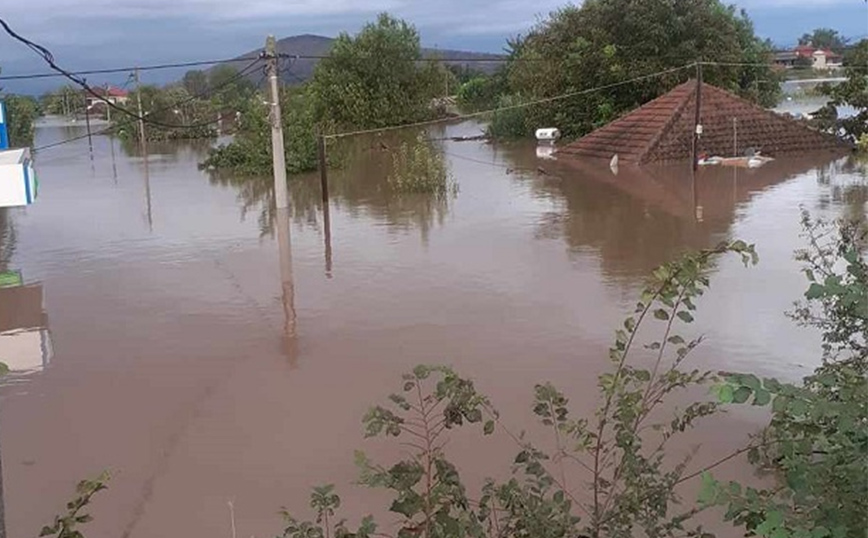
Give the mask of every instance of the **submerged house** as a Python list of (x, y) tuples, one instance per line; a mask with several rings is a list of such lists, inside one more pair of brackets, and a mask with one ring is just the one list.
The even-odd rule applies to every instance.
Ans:
[[(580, 159), (610, 159), (617, 154), (621, 163), (642, 164), (691, 160), (692, 154), (696, 109), (697, 82), (692, 80), (678, 86), (669, 92), (557, 151), (559, 156)], [(709, 155), (730, 156), (742, 155), (747, 149), (752, 148), (772, 157), (801, 154), (817, 151), (841, 152), (851, 149), (848, 144), (834, 136), (817, 131), (798, 121), (765, 109), (720, 88), (703, 83), (700, 89), (700, 124), (702, 128), (698, 151)]]

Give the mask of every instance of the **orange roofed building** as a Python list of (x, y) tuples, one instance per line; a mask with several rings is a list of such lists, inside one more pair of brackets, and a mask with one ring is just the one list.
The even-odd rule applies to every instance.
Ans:
[[(691, 160), (695, 117), (696, 81), (692, 80), (678, 86), (666, 94), (621, 117), (613, 122), (558, 150), (558, 156), (582, 159), (592, 158), (609, 159), (618, 154), (620, 163), (640, 164)], [(842, 152), (851, 149), (848, 144), (834, 136), (817, 131), (798, 121), (767, 110), (722, 89), (703, 83), (701, 89), (701, 124), (703, 128), (698, 152), (721, 156), (742, 155), (747, 148), (753, 148), (769, 156), (796, 155), (818, 150)]]

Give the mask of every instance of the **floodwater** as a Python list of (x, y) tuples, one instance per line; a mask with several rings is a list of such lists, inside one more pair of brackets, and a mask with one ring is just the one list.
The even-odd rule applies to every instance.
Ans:
[[(474, 379), (516, 430), (530, 427), (532, 384), (552, 379), (567, 392), (577, 413), (593, 412), (595, 376), (607, 367), (606, 350), (617, 324), (631, 309), (646, 273), (686, 249), (706, 247), (733, 237), (756, 243), (761, 264), (746, 270), (737, 259), (722, 259), (690, 333), (707, 337), (693, 360), (698, 367), (747, 371), (796, 380), (819, 362), (818, 335), (796, 327), (783, 315), (806, 287), (792, 252), (800, 246), (799, 207), (829, 218), (866, 211), (865, 171), (847, 160), (821, 156), (777, 161), (760, 170), (701, 170), (695, 184), (684, 166), (613, 175), (607, 168), (576, 168), (536, 157), (533, 145), (497, 147), (480, 142), (443, 142), (447, 160), (461, 191), (452, 199), (394, 195), (385, 185), (388, 163), (383, 139), (355, 144), (349, 165), (331, 172), (330, 234), (324, 225), (318, 176), (291, 180), (292, 212), (273, 211), (270, 180), (210, 176), (196, 167), (208, 147), (200, 144), (153, 144), (148, 162), (110, 138), (94, 137), (91, 159), (86, 138), (38, 153), (39, 198), (33, 206), (0, 212), (0, 272), (17, 272), (23, 285), (0, 290), (0, 356), (16, 370), (5, 382), (0, 403), (3, 484), (9, 537), (33, 536), (63, 508), (78, 480), (111, 469), (110, 490), (96, 497), (90, 531), (95, 537), (235, 536), (272, 536), (279, 533), (281, 505), (305, 516), (310, 486), (336, 483), (350, 519), (382, 507), (385, 497), (354, 486), (353, 450), (363, 448), (376, 460), (395, 454), (388, 446), (364, 440), (360, 420), (367, 407), (399, 387), (401, 373), (420, 363), (446, 363)], [(508, 437), (499, 434), (478, 443), (458, 434), (449, 448), (460, 454), (470, 482), (505, 471), (517, 449)], [(762, 421), (758, 412), (738, 412), (697, 432), (714, 451), (737, 445)], [(37, 130), (37, 146), (83, 134), (80, 127), (43, 126)], [(478, 124), (462, 124), (434, 133), (449, 136), (478, 132)]]

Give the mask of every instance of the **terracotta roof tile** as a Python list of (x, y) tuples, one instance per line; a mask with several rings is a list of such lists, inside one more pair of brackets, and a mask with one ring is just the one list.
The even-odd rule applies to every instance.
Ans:
[[(684, 160), (691, 158), (694, 125), (696, 82), (690, 81), (559, 150), (560, 154), (573, 157), (611, 158), (616, 153), (623, 162), (642, 163)], [(740, 155), (749, 147), (755, 148), (770, 156), (798, 153), (814, 150), (842, 150), (850, 147), (835, 137), (814, 130), (795, 120), (778, 115), (714, 86), (703, 84), (701, 114), (703, 129), (699, 150), (708, 154), (725, 156)]]

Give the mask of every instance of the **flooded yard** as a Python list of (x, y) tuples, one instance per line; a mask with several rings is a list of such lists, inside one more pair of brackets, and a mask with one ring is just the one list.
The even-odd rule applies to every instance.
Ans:
[[(806, 287), (792, 252), (800, 247), (800, 207), (829, 219), (866, 209), (865, 176), (847, 158), (813, 157), (780, 160), (758, 170), (703, 169), (693, 183), (688, 166), (657, 168), (640, 174), (538, 160), (533, 145), (494, 146), (481, 142), (442, 142), (459, 193), (439, 201), (424, 195), (397, 196), (384, 189), (383, 144), (372, 142), (343, 168), (331, 171), (330, 235), (324, 227), (318, 175), (291, 179), (291, 213), (273, 211), (270, 178), (212, 177), (197, 168), (208, 146), (186, 143), (154, 144), (148, 162), (109, 138), (99, 136), (90, 157), (86, 138), (38, 153), (39, 198), (34, 206), (0, 212), (0, 271), (17, 271), (30, 293), (14, 297), (0, 287), (0, 321), (12, 327), (26, 309), (42, 330), (19, 361), (0, 346), (0, 357), (15, 369), (0, 393), (0, 438), (8, 536), (32, 536), (62, 508), (77, 481), (111, 469), (110, 490), (95, 499), (93, 537), (231, 536), (228, 502), (233, 504), (238, 536), (273, 536), (281, 528), (278, 510), (284, 505), (304, 514), (311, 485), (336, 483), (350, 515), (365, 514), (383, 497), (354, 485), (353, 450), (363, 447), (375, 458), (389, 449), (363, 440), (360, 420), (367, 408), (397, 387), (402, 373), (421, 363), (444, 363), (473, 378), (516, 430), (530, 426), (533, 383), (552, 380), (565, 389), (577, 410), (594, 411), (596, 375), (608, 366), (607, 348), (618, 322), (631, 311), (646, 273), (687, 249), (708, 247), (730, 237), (756, 243), (761, 264), (746, 270), (737, 259), (722, 259), (691, 331), (708, 337), (693, 360), (698, 367), (747, 371), (794, 380), (810, 372), (820, 359), (818, 335), (795, 326), (784, 314)], [(458, 435), (451, 447), (467, 459), (471, 482), (506, 469), (517, 447), (498, 435), (478, 443)], [(699, 430), (700, 439), (722, 450), (736, 445), (762, 421), (758, 413), (745, 412)], [(82, 134), (82, 128), (42, 126), (37, 131), (37, 147)], [(444, 128), (437, 136), (474, 135), (480, 126), (470, 123)]]

